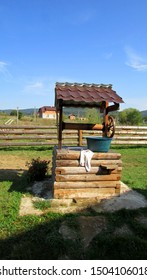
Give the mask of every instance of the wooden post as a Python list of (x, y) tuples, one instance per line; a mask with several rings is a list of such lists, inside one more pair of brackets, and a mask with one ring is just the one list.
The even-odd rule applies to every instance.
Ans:
[(60, 101), (59, 112), (59, 123), (58, 138), (58, 148), (61, 149), (62, 147), (62, 114), (63, 110), (62, 105), (62, 101)]
[(104, 117), (104, 128), (105, 128), (103, 132), (103, 136), (106, 137), (107, 137), (108, 123), (108, 115), (107, 108), (109, 105), (109, 104), (106, 100), (105, 104)]
[(82, 144), (83, 133), (83, 130), (78, 130), (78, 145), (81, 146), (82, 146), (83, 142)]
[(19, 108), (17, 106), (17, 123), (18, 125), (19, 115)]

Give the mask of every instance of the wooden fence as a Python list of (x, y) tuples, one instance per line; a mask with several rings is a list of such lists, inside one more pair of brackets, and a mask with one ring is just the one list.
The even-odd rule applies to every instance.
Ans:
[[(13, 126), (1, 125), (0, 128), (0, 146), (36, 146), (40, 146), (44, 145), (53, 146), (58, 144), (57, 137), (57, 126), (16, 126), (18, 125)], [(124, 145), (147, 145), (147, 126), (116, 126), (116, 129), (114, 137), (112, 141), (112, 146), (113, 144)], [(86, 130), (82, 131), (72, 130), (63, 130), (63, 145), (86, 145), (86, 141), (85, 136), (99, 136), (102, 134), (101, 131), (96, 131)]]

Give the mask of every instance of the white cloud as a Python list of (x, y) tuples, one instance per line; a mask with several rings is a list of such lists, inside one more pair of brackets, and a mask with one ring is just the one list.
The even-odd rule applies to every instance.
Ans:
[(31, 91), (34, 90), (32, 91), (37, 90), (43, 89), (43, 83), (41, 82), (34, 82), (36, 83), (29, 84), (25, 87), (26, 91)]
[(127, 60), (126, 65), (127, 65), (137, 71), (143, 72), (147, 71), (147, 60), (146, 60), (141, 56), (136, 53), (132, 48), (128, 47), (126, 47), (125, 50), (127, 56)]
[(41, 96), (45, 95), (45, 90), (46, 92), (45, 88), (45, 84), (44, 86), (43, 82), (39, 81), (34, 81), (36, 82), (31, 82), (25, 85), (25, 86), (23, 90), (24, 93), (35, 95), (39, 95)]
[(8, 79), (12, 78), (12, 76), (9, 71), (8, 68), (8, 64), (6, 62), (2, 61), (0, 61), (0, 76), (1, 76), (6, 80), (10, 80)]
[(5, 70), (7, 65), (8, 64), (2, 61), (0, 61), (0, 72), (3, 72), (1, 73), (5, 72)]

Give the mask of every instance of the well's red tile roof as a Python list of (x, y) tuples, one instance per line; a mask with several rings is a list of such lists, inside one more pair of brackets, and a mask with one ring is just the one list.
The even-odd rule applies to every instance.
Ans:
[(110, 84), (106, 85), (102, 84), (89, 84), (83, 83), (85, 84), (73, 83), (56, 83), (55, 92), (55, 104), (57, 108), (59, 100), (62, 100), (63, 104), (61, 105), (71, 105), (71, 106), (75, 104), (80, 105), (92, 105), (97, 106), (95, 105), (103, 101), (118, 103), (122, 103), (124, 102), (120, 96), (112, 89), (112, 85)]

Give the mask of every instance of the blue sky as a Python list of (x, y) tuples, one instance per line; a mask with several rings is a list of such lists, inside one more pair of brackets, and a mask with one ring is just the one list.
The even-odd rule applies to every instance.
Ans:
[(121, 110), (132, 107), (141, 110), (147, 110), (147, 14), (147, 0), (0, 0), (0, 109), (29, 108), (37, 108), (46, 105), (54, 105), (54, 88), (56, 82), (76, 82), (112, 84), (115, 91), (124, 99), (125, 103), (120, 108)]

